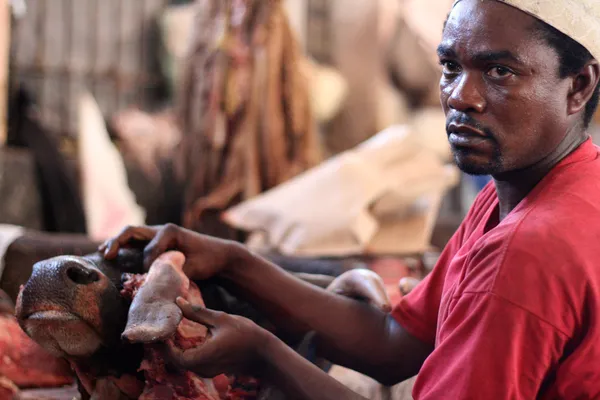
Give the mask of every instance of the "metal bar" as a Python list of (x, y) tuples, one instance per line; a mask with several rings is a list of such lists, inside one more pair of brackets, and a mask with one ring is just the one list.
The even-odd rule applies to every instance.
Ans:
[(2, 147), (6, 144), (7, 134), (7, 124), (6, 126), (7, 116), (8, 89), (10, 45), (11, 41), (11, 10), (8, 0), (0, 0), (0, 147)]
[(87, 88), (89, 90), (94, 94), (96, 90), (96, 85), (92, 83), (96, 74), (98, 51), (98, 39), (99, 33), (98, 14), (99, 0), (89, 0), (88, 6), (88, 19), (90, 23), (89, 39), (90, 51), (89, 68), (88, 73), (85, 79)]
[[(35, 59), (34, 64), (43, 68), (45, 57), (45, 44), (46, 34), (45, 30), (46, 12), (46, 1), (39, 1), (38, 5), (36, 23), (37, 23), (35, 28), (37, 32), (36, 37), (40, 39), (37, 42)], [(45, 99), (45, 81), (42, 77), (39, 84), (38, 91), (38, 100), (42, 117), (42, 119), (46, 117), (46, 109), (47, 105)]]
[[(123, 24), (123, 4), (121, 0), (116, 2), (114, 9), (117, 14), (113, 17), (117, 25), (115, 29), (117, 33), (116, 47), (115, 51), (117, 55), (116, 58), (116, 66), (120, 66), (121, 64), (122, 40), (121, 35)], [(115, 94), (114, 102), (116, 110), (119, 110), (122, 106), (122, 101), (121, 103), (123, 86), (120, 80), (116, 79), (114, 82), (114, 96)]]
[[(141, 27), (140, 32), (141, 32), (140, 37), (141, 42), (140, 45), (140, 50), (141, 50), (139, 67), (141, 72), (146, 73), (145, 66), (146, 68), (147, 52), (147, 39), (146, 32), (147, 34), (146, 13), (146, 6), (148, 2), (147, 0), (143, 0), (141, 3), (141, 8), (139, 14), (141, 16), (140, 27)], [(145, 106), (144, 101), (146, 90), (145, 91), (146, 86), (140, 83), (137, 93), (137, 102), (141, 107)]]
[[(121, 85), (128, 86), (145, 84), (150, 85), (160, 84), (161, 80), (159, 76), (145, 72), (135, 73), (128, 74), (111, 68), (111, 69), (88, 74), (88, 79), (94, 81), (111, 80)], [(77, 75), (79, 71), (69, 66), (62, 66), (58, 67), (46, 66), (43, 67), (39, 66), (32, 65), (28, 66), (19, 66), (19, 74), (41, 77), (48, 75), (55, 75), (62, 77), (73, 75)]]
[(72, 99), (73, 77), (72, 70), (68, 67), (71, 63), (74, 45), (73, 32), (73, 22), (74, 18), (73, 7), (73, 0), (63, 0), (63, 27), (65, 28), (63, 37), (66, 42), (65, 57), (64, 55), (63, 63), (64, 67), (67, 67), (68, 72), (64, 83), (66, 87), (64, 105), (64, 119), (62, 123), (62, 128), (63, 132), (69, 132), (72, 126), (72, 122), (71, 118), (73, 114), (71, 109), (72, 103)]
[(327, 0), (308, 0), (307, 33), (307, 52), (319, 62), (327, 64), (331, 61), (331, 30), (330, 26), (331, 22), (331, 3)]

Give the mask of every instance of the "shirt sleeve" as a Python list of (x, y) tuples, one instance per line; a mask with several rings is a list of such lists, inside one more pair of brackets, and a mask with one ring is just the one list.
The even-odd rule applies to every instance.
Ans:
[(447, 274), (453, 259), (469, 236), (477, 222), (484, 214), (492, 200), (496, 190), (491, 182), (478, 195), (464, 220), (443, 250), (438, 261), (429, 275), (408, 295), (404, 297), (394, 307), (391, 315), (408, 333), (425, 343), (434, 344), (435, 342), (439, 310)]
[(6, 224), (0, 224), (0, 281), (4, 270), (4, 259), (6, 252), (11, 244), (20, 237), (24, 234), (24, 229), (19, 226), (10, 225)]
[(421, 282), (415, 287), (411, 293), (401, 299), (394, 307), (391, 315), (408, 333), (425, 343), (434, 344), (436, 335), (438, 315), (440, 306), (442, 293), (448, 265), (452, 257), (447, 254), (443, 254), (431, 273)]
[(415, 397), (421, 400), (446, 399), (477, 399), (516, 400), (535, 399), (542, 390), (544, 381), (552, 367), (557, 365), (568, 338), (554, 327), (528, 311), (492, 293), (467, 293), (452, 302), (448, 317), (440, 328), (439, 341), (437, 348), (425, 362), (419, 374), (414, 393)]
[(464, 237), (465, 227), (466, 223), (463, 223), (448, 243), (435, 266), (425, 279), (416, 286), (408, 295), (403, 297), (394, 307), (391, 314), (394, 319), (410, 334), (425, 343), (434, 344), (436, 335), (438, 315), (443, 291), (447, 273), (452, 259), (461, 247)]

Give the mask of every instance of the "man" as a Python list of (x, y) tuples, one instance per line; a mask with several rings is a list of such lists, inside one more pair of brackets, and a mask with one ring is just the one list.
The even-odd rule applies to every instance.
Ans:
[[(600, 3), (596, 0), (458, 0), (450, 12), (438, 51), (443, 69), (441, 101), (447, 117), (448, 137), (458, 166), (468, 174), (490, 174), (495, 181), (484, 188), (428, 278), (388, 314), (376, 308), (305, 285), (236, 244), (196, 234), (173, 226), (128, 228), (101, 247), (108, 259), (133, 239), (146, 243), (147, 265), (165, 250), (175, 248), (186, 254), (185, 272), (195, 280), (217, 276), (233, 291), (251, 301), (275, 322), (279, 334), (293, 335), (315, 330), (319, 351), (333, 362), (367, 374), (385, 384), (394, 384), (419, 373), (413, 393), (416, 399), (600, 399), (600, 258), (596, 251), (600, 238), (600, 153), (585, 131), (597, 106), (600, 74)], [(243, 319), (178, 302), (187, 317), (209, 325), (212, 335), (208, 343), (182, 354), (168, 349), (172, 362), (211, 377), (222, 372), (248, 371), (277, 386), (294, 399), (350, 399), (359, 397), (295, 354), (277, 338)]]

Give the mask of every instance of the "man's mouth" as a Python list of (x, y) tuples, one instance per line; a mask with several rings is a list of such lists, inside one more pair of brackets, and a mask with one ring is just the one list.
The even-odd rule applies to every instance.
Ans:
[(451, 123), (447, 129), (449, 142), (453, 147), (472, 148), (480, 147), (489, 143), (491, 138), (484, 132), (476, 128), (466, 125)]
[(447, 128), (448, 134), (455, 134), (461, 136), (471, 136), (487, 138), (489, 136), (481, 130), (471, 126), (462, 124), (450, 123)]

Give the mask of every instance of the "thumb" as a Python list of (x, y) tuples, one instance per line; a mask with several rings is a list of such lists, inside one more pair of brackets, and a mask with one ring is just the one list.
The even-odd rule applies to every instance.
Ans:
[(357, 269), (349, 271), (338, 278), (336, 284), (332, 284), (328, 289), (335, 293), (349, 297), (356, 297), (364, 299), (370, 304), (380, 309), (385, 312), (391, 311), (391, 303), (384, 283), (381, 277), (372, 271), (364, 269)]
[(354, 292), (358, 295), (365, 298), (370, 304), (386, 312), (391, 311), (391, 302), (387, 292), (383, 283), (378, 281), (379, 280), (364, 279), (355, 282)]
[(208, 327), (216, 327), (220, 313), (207, 308), (198, 306), (194, 306), (182, 297), (178, 297), (176, 300), (177, 305), (179, 306), (182, 311), (184, 317), (188, 319), (199, 323)]

